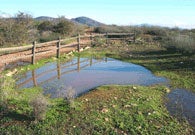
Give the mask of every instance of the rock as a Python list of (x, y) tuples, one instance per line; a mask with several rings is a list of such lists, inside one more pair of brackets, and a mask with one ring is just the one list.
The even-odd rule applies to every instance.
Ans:
[(110, 120), (108, 118), (104, 118), (106, 119), (104, 120), (108, 122)]
[(126, 108), (130, 108), (132, 106), (128, 105), (123, 106)]
[(105, 108), (104, 108), (100, 111), (103, 113), (107, 113), (109, 110)]
[(90, 47), (88, 46), (84, 48), (85, 50), (90, 49)]
[(115, 97), (113, 98), (116, 100), (119, 98)]
[(81, 52), (85, 49), (82, 48), (80, 48), (80, 52)]
[(166, 93), (170, 93), (171, 90), (169, 88), (165, 88)]
[(117, 105), (112, 105), (113, 108), (117, 107), (115, 106)]
[(14, 70), (7, 73), (6, 76), (10, 77), (11, 76), (15, 74), (16, 72), (17, 74), (17, 69), (14, 69)]
[(131, 106), (137, 107), (138, 105), (134, 103), (131, 103)]

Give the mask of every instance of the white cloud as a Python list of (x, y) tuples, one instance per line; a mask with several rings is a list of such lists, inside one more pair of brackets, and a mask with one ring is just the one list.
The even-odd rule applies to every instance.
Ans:
[(11, 17), (11, 15), (7, 13), (0, 11), (0, 18), (7, 18)]

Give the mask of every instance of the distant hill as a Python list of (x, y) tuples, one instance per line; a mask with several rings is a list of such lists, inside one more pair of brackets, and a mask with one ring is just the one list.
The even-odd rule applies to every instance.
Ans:
[(52, 21), (56, 19), (56, 18), (45, 16), (39, 16), (41, 17), (36, 17), (35, 20), (40, 21)]
[(103, 25), (106, 25), (90, 18), (86, 17), (78, 17), (76, 18), (71, 19), (71, 21), (82, 24), (90, 26), (95, 26), (95, 27)]
[[(82, 24), (85, 25), (97, 27), (99, 26), (106, 25), (90, 18), (86, 17), (76, 17), (78, 18), (73, 18), (69, 20), (71, 21), (74, 23)], [(47, 16), (40, 16), (33, 19), (36, 19), (34, 20), (41, 21), (54, 21), (58, 19), (56, 18), (55, 18)], [(68, 20), (70, 19), (66, 19)]]

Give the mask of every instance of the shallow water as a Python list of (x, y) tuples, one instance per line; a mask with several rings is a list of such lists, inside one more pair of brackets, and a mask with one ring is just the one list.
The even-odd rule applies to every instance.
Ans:
[[(158, 77), (153, 75), (150, 71), (143, 67), (135, 64), (120, 61), (115, 59), (109, 58), (96, 59), (92, 58), (81, 58), (77, 57), (66, 63), (57, 62), (49, 63), (35, 70), (29, 71), (25, 73), (18, 76), (17, 86), (22, 89), (36, 86), (41, 86), (44, 90), (44, 94), (49, 94), (52, 98), (59, 97), (74, 97), (87, 92), (92, 89), (99, 86), (104, 85), (114, 84), (123, 85), (130, 85), (128, 84), (137, 85), (143, 85), (164, 84), (168, 85), (168, 80), (162, 77)], [(195, 128), (195, 94), (191, 92), (181, 89), (177, 89), (172, 91), (167, 96), (169, 100), (166, 105), (168, 110), (172, 115), (176, 115), (180, 118), (185, 117)]]
[(167, 96), (169, 100), (168, 101), (166, 104), (167, 108), (171, 114), (179, 118), (184, 118), (189, 121), (190, 124), (194, 127), (195, 127), (195, 93), (182, 89), (174, 89), (176, 90), (172, 90)]
[(74, 95), (79, 95), (88, 91), (93, 88), (103, 85), (115, 84), (124, 85), (130, 84), (137, 85), (150, 85), (163, 83), (167, 83), (167, 80), (165, 78), (159, 77), (154, 76), (150, 71), (145, 68), (141, 66), (130, 63), (120, 61), (115, 59), (109, 58), (98, 59), (86, 58), (78, 58), (71, 59), (71, 61), (64, 63), (55, 62), (46, 64), (42, 67), (32, 71), (28, 71), (28, 72), (20, 76), (17, 82), (17, 86), (20, 88), (26, 88), (36, 86), (41, 86), (44, 90), (45, 94), (49, 94), (53, 97), (57, 97), (62, 95), (70, 91), (74, 91)]

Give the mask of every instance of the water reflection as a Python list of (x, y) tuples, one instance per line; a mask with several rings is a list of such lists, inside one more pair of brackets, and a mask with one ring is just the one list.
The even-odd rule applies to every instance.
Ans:
[(128, 63), (113, 59), (109, 58), (93, 59), (95, 58), (83, 58), (77, 57), (68, 62), (63, 63), (57, 62), (49, 63), (42, 67), (31, 71), (24, 74), (26, 75), (21, 75), (16, 85), (20, 88), (24, 88), (28, 87), (39, 86), (43, 88), (45, 92), (45, 94), (49, 94), (53, 97), (58, 97), (55, 95), (59, 95), (60, 91), (65, 91), (69, 87), (75, 89), (77, 95), (86, 92), (91, 89), (98, 86), (102, 85), (117, 84), (121, 85), (130, 84), (145, 85), (149, 85), (161, 83), (166, 83), (167, 81), (165, 78), (157, 77), (153, 75), (150, 71), (145, 68), (141, 66), (130, 63)]

